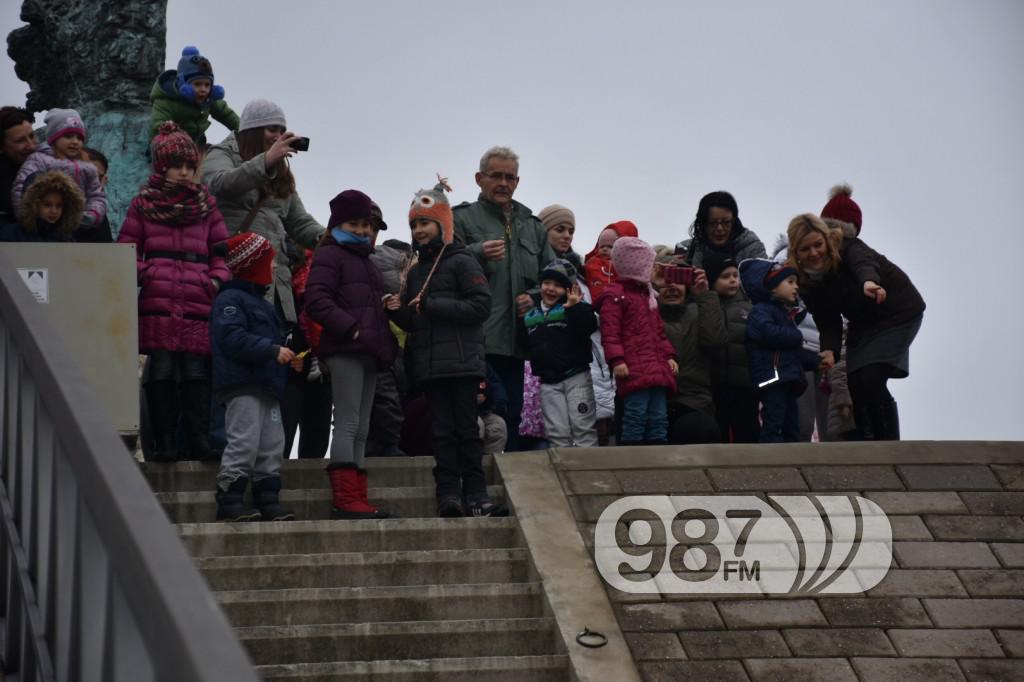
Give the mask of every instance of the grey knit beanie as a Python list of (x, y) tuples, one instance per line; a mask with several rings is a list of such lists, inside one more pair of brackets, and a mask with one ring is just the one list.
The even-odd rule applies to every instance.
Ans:
[(575, 227), (575, 217), (573, 212), (567, 207), (557, 204), (553, 204), (541, 210), (537, 215), (543, 224), (546, 230), (550, 230), (554, 227), (561, 224), (567, 223)]
[(540, 273), (539, 278), (541, 282), (549, 279), (557, 282), (566, 289), (568, 289), (575, 285), (577, 274), (575, 268), (569, 261), (560, 258), (556, 258), (547, 265)]
[(246, 104), (241, 114), (238, 131), (241, 132), (250, 129), (273, 126), (287, 127), (284, 111), (280, 106), (273, 102), (263, 99), (255, 99)]

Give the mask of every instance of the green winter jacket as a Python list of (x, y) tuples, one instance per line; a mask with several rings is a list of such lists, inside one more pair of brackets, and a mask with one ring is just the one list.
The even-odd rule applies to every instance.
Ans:
[[(262, 153), (245, 162), (241, 158), (235, 134), (231, 134), (222, 142), (210, 148), (202, 167), (202, 181), (215, 197), (230, 234), (235, 235), (249, 212), (258, 201), (261, 187), (270, 180), (265, 168), (264, 157)], [(325, 228), (308, 213), (296, 192), (283, 199), (269, 195), (263, 202), (248, 231), (255, 232), (267, 238), (275, 250), (277, 265), (273, 287), (268, 290), (268, 301), (276, 294), (286, 320), (290, 323), (296, 322), (297, 318), (291, 286), (291, 272), (285, 246), (286, 236), (306, 248), (314, 248)]]
[(154, 138), (163, 122), (174, 121), (197, 143), (203, 138), (210, 125), (210, 116), (232, 131), (238, 131), (239, 117), (223, 99), (209, 100), (201, 107), (180, 97), (175, 87), (176, 70), (164, 71), (154, 84), (150, 94), (151, 112), (150, 139)]
[(739, 290), (732, 298), (721, 298), (720, 301), (729, 342), (715, 354), (712, 371), (713, 384), (733, 388), (752, 388), (747, 358), (746, 341), (746, 321), (753, 305), (743, 291)]
[[(554, 258), (544, 226), (525, 205), (512, 201), (513, 209), (508, 220), (499, 206), (481, 197), (474, 203), (464, 203), (453, 208), (455, 234), (481, 264), (487, 277), (492, 296), (490, 315), (484, 326), (487, 353), (522, 358), (527, 358), (527, 349), (523, 338), (517, 334), (517, 312), (515, 300), (519, 294), (535, 292), (540, 287), (539, 274)], [(483, 256), (482, 241), (505, 239), (505, 258), (499, 261), (488, 260)]]
[(714, 291), (699, 293), (689, 293), (681, 305), (659, 305), (667, 337), (675, 349), (679, 364), (679, 371), (676, 378), (677, 392), (669, 398), (669, 404), (680, 404), (692, 409), (711, 415), (715, 413), (711, 387), (711, 356), (726, 345), (727, 337), (726, 330), (717, 295)]

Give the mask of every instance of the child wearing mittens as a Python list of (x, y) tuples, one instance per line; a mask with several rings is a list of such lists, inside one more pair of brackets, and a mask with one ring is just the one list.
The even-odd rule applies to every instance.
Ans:
[(150, 135), (155, 136), (164, 122), (174, 121), (201, 147), (205, 149), (206, 143), (205, 133), (210, 125), (211, 116), (231, 131), (238, 131), (239, 117), (224, 100), (224, 87), (215, 84), (213, 69), (208, 59), (200, 54), (196, 47), (188, 46), (183, 49), (177, 69), (164, 71), (158, 78), (150, 92), (150, 100), (152, 105)]

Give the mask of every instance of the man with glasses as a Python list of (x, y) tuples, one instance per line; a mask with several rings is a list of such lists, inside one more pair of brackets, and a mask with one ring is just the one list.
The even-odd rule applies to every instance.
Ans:
[(484, 153), (475, 179), (481, 191), (477, 202), (460, 204), (454, 208), (455, 234), (481, 262), (487, 276), (492, 296), (490, 315), (484, 326), (488, 362), (502, 380), (509, 397), (507, 451), (518, 451), (518, 436), (523, 393), (523, 368), (526, 350), (518, 331), (518, 321), (533, 305), (529, 293), (539, 288), (539, 274), (554, 257), (543, 224), (528, 208), (512, 198), (519, 182), (517, 155), (508, 147), (493, 147)]

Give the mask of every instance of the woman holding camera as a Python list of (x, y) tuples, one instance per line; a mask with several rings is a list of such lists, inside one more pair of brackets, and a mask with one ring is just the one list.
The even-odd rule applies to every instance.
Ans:
[(820, 333), (823, 371), (831, 368), (840, 355), (843, 316), (848, 320), (846, 367), (857, 427), (865, 438), (876, 440), (899, 440), (898, 406), (886, 387), (889, 378), (904, 378), (909, 375), (909, 348), (921, 325), (926, 303), (907, 275), (898, 267), (859, 239), (853, 227), (832, 221), (828, 224), (816, 215), (807, 213), (795, 217), (788, 226), (789, 254), (800, 274), (800, 294), (813, 316)]
[(287, 323), (292, 326), (298, 321), (291, 286), (291, 273), (286, 236), (302, 247), (313, 249), (325, 229), (306, 210), (296, 191), (294, 178), (289, 169), (288, 159), (309, 141), (287, 131), (284, 111), (272, 101), (257, 99), (248, 103), (242, 111), (238, 131), (210, 148), (203, 164), (202, 179), (216, 199), (231, 235), (251, 230), (267, 238), (275, 250), (278, 266), (275, 273), (273, 287), (275, 305)]
[(727, 191), (715, 191), (704, 196), (700, 201), (695, 219), (690, 229), (691, 238), (676, 245), (676, 253), (683, 255), (692, 266), (698, 268), (705, 268), (705, 261), (711, 254), (721, 259), (731, 259), (738, 263), (747, 258), (767, 258), (765, 247), (757, 235), (744, 226), (739, 217), (738, 206), (734, 197)]

